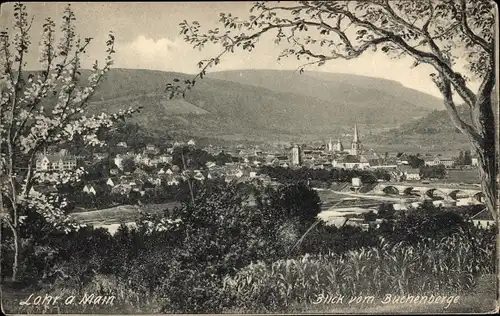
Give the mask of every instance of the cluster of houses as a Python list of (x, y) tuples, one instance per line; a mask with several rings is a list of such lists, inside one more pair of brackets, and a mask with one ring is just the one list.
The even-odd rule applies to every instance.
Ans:
[[(191, 140), (187, 143), (176, 142), (170, 147), (163, 151), (153, 144), (148, 144), (141, 151), (127, 150), (110, 158), (109, 153), (102, 152), (93, 154), (92, 161), (78, 162), (83, 165), (91, 165), (105, 159), (113, 162), (111, 168), (107, 170), (108, 178), (89, 181), (83, 186), (83, 192), (95, 195), (102, 189), (104, 184), (110, 189), (112, 193), (127, 195), (134, 191), (139, 192), (142, 196), (148, 191), (160, 186), (177, 186), (181, 181), (189, 179), (200, 181), (208, 179), (223, 179), (227, 182), (245, 182), (259, 180), (265, 183), (274, 183), (268, 175), (259, 174), (258, 168), (264, 164), (271, 165), (276, 164), (280, 159), (279, 155), (266, 155), (262, 151), (254, 149), (250, 150), (244, 149), (233, 150), (228, 148), (217, 148), (210, 146), (203, 149), (213, 155), (223, 152), (231, 157), (231, 161), (219, 166), (215, 161), (209, 161), (203, 168), (195, 170), (183, 170), (178, 166), (172, 164), (174, 148), (181, 146), (195, 146), (195, 142)], [(45, 153), (39, 156), (36, 162), (36, 171), (73, 170), (78, 166), (77, 157), (69, 155), (64, 151), (54, 153)], [(124, 170), (124, 161), (128, 159), (134, 160), (135, 170), (131, 171)], [(126, 142), (121, 142), (116, 145), (124, 150), (128, 148)]]
[[(382, 168), (398, 170), (400, 166), (406, 166), (410, 164), (408, 160), (408, 155), (404, 153), (388, 153), (382, 156), (371, 150), (363, 150), (357, 126), (355, 124), (353, 137), (350, 148), (345, 149), (340, 139), (334, 144), (331, 139), (326, 145), (318, 147), (312, 147), (305, 145), (296, 145), (291, 148), (290, 155), (290, 159), (283, 158), (280, 162), (280, 166), (285, 167), (290, 166), (304, 166), (315, 169), (341, 168), (346, 169), (375, 169)], [(451, 168), (455, 167), (455, 158), (427, 154), (421, 157), (424, 161), (425, 166), (434, 166), (443, 165), (447, 168)], [(413, 180), (419, 180), (417, 169), (407, 170), (409, 168), (404, 168), (405, 170), (400, 172), (406, 177)], [(472, 157), (472, 166), (477, 166), (477, 158)]]
[[(116, 145), (123, 153), (110, 158), (107, 152), (95, 153), (90, 161), (80, 162), (78, 158), (63, 150), (56, 153), (49, 153), (45, 152), (37, 157), (36, 164), (36, 170), (40, 172), (46, 171), (71, 170), (76, 169), (79, 163), (91, 165), (101, 160), (106, 159), (113, 161), (114, 165), (108, 172), (109, 178), (99, 180), (111, 187), (113, 192), (126, 194), (134, 190), (143, 193), (152, 187), (165, 185), (174, 186), (188, 178), (202, 181), (206, 179), (223, 178), (226, 182), (237, 181), (250, 181), (258, 179), (264, 182), (273, 183), (267, 175), (259, 174), (259, 167), (264, 166), (287, 167), (306, 167), (314, 169), (331, 169), (335, 168), (350, 169), (387, 169), (394, 181), (413, 180), (421, 180), (420, 170), (410, 167), (407, 154), (402, 153), (386, 154), (382, 157), (373, 151), (363, 151), (357, 127), (355, 125), (353, 138), (350, 149), (345, 150), (339, 139), (336, 144), (332, 143), (331, 138), (329, 143), (320, 147), (302, 146), (294, 145), (291, 149), (275, 150), (262, 150), (258, 147), (246, 148), (234, 148), (207, 146), (202, 149), (214, 156), (222, 153), (231, 158), (225, 164), (219, 165), (214, 161), (207, 162), (205, 167), (198, 170), (186, 170), (182, 172), (180, 167), (172, 164), (172, 155), (175, 148), (181, 146), (196, 146), (195, 141), (182, 142), (176, 141), (169, 147), (163, 150), (152, 144), (147, 144), (141, 151), (129, 149), (126, 142), (121, 142)], [(441, 156), (425, 155), (421, 157), (427, 166), (443, 165), (448, 168), (452, 168), (455, 163), (455, 159)], [(127, 159), (132, 159), (137, 167), (134, 171), (125, 171), (123, 163)], [(95, 194), (95, 187), (90, 183), (84, 187), (84, 191), (91, 194)], [(473, 158), (472, 163), (477, 165), (477, 158)]]

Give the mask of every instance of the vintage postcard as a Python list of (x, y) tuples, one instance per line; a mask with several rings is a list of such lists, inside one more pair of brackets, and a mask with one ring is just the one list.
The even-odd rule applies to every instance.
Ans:
[(4, 314), (397, 314), (498, 313), (498, 41), (498, 6), (492, 0), (332, 0), (328, 1), (186, 2), (9, 2), (1, 4), (0, 39), (0, 224), (1, 309)]

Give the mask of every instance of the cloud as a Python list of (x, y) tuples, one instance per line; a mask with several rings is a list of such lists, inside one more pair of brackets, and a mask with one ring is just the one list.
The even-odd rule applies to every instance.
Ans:
[(117, 53), (115, 57), (115, 67), (120, 68), (136, 68), (158, 70), (175, 70), (179, 71), (180, 64), (184, 58), (183, 52), (190, 48), (179, 37), (172, 40), (168, 38), (161, 38), (157, 40), (140, 35), (136, 37), (133, 41), (125, 43), (117, 43)]
[(141, 35), (139, 36), (132, 42), (128, 45), (128, 48), (135, 51), (144, 56), (154, 58), (158, 56), (163, 56), (169, 53), (174, 48), (179, 46), (176, 43), (166, 38), (162, 38), (156, 41), (152, 39), (147, 38)]

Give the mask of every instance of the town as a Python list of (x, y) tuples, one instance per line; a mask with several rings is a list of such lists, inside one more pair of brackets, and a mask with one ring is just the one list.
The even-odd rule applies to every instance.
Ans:
[[(148, 204), (173, 205), (168, 203), (182, 200), (182, 193), (187, 194), (181, 187), (191, 181), (202, 184), (209, 180), (239, 183), (250, 183), (275, 186), (284, 180), (303, 181), (320, 192), (323, 206), (323, 218), (333, 211), (334, 219), (338, 219), (340, 210), (344, 210), (341, 218), (376, 210), (372, 207), (393, 201), (396, 195), (401, 203), (394, 203), (395, 208), (404, 208), (408, 205), (416, 206), (425, 199), (433, 201), (435, 205), (453, 206), (458, 205), (476, 205), (482, 203), (482, 194), (477, 179), (477, 157), (473, 157), (468, 151), (462, 152), (456, 157), (426, 154), (386, 153), (380, 155), (371, 150), (364, 150), (357, 124), (355, 126), (350, 148), (345, 149), (340, 139), (333, 143), (331, 139), (322, 146), (313, 146), (306, 144), (297, 144), (275, 148), (262, 149), (257, 145), (246, 148), (242, 145), (228, 146), (206, 146), (199, 148), (193, 138), (186, 141), (179, 140), (161, 145), (148, 143), (132, 148), (124, 141), (117, 142), (110, 148), (82, 156), (73, 155), (66, 149), (57, 151), (48, 149), (37, 158), (36, 172), (72, 171), (82, 166), (87, 170), (79, 184), (66, 191), (72, 198), (75, 213), (110, 208), (128, 204), (144, 206)], [(44, 192), (61, 192), (55, 185), (47, 182), (38, 185), (32, 189)], [(477, 217), (477, 224), (489, 227), (492, 222), (485, 212)], [(362, 222), (351, 219), (347, 224), (369, 226), (366, 221)], [(358, 201), (362, 208), (353, 208), (352, 198)], [(414, 187), (427, 188), (419, 193)], [(112, 226), (116, 228), (119, 223), (108, 224)], [(397, 186), (407, 186), (398, 191)], [(442, 192), (452, 192), (451, 196)], [(329, 195), (324, 192), (335, 192)]]

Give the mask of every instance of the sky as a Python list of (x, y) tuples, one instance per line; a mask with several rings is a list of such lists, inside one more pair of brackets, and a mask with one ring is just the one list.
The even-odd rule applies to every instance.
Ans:
[[(201, 51), (184, 42), (180, 32), (179, 23), (183, 21), (198, 21), (204, 29), (217, 27), (220, 12), (229, 12), (241, 18), (248, 17), (251, 2), (168, 2), (160, 3), (108, 2), (92, 3), (62, 2), (57, 3), (41, 2), (26, 3), (29, 15), (34, 15), (31, 37), (34, 44), (39, 43), (41, 26), (46, 17), (51, 17), (59, 25), (63, 9), (70, 3), (75, 13), (77, 33), (84, 37), (94, 37), (93, 41), (87, 52), (87, 57), (82, 64), (87, 69), (96, 60), (104, 60), (105, 44), (109, 30), (115, 34), (116, 42), (115, 68), (134, 68), (194, 73), (198, 70), (197, 63), (202, 59), (214, 57), (221, 51), (220, 46), (211, 46)], [(424, 65), (409, 69), (413, 62), (411, 58), (393, 60), (379, 52), (368, 51), (360, 57), (349, 61), (341, 60), (329, 61), (325, 66), (309, 68), (310, 70), (353, 74), (384, 78), (397, 81), (406, 86), (441, 98), (440, 93), (429, 78), (431, 67)], [(294, 58), (277, 61), (281, 48), (275, 45), (272, 37), (266, 36), (261, 39), (255, 50), (251, 53), (239, 51), (224, 57), (219, 65), (209, 71), (248, 69), (296, 69), (301, 63)], [(1, 28), (11, 27), (13, 3), (4, 3), (1, 7)], [(37, 69), (38, 50), (30, 51), (27, 69)]]

